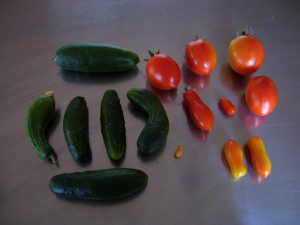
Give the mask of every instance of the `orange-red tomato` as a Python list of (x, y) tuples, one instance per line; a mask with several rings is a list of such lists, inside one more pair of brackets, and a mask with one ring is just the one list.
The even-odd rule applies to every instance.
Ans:
[(185, 56), (188, 67), (196, 74), (201, 75), (209, 75), (214, 69), (216, 65), (217, 57), (216, 52), (213, 46), (207, 40), (203, 39), (197, 39), (197, 40), (190, 42), (187, 46), (185, 52)]
[(207, 131), (211, 131), (213, 126), (214, 121), (214, 117), (210, 109), (200, 98), (196, 92), (188, 89), (186, 89), (186, 91), (184, 95), (184, 102), (189, 110), (192, 119), (195, 124), (201, 129)]
[(260, 68), (263, 63), (265, 55), (264, 47), (260, 41), (255, 37), (247, 35), (243, 35), (238, 37), (231, 41), (229, 48), (229, 54), (228, 52), (229, 61), (231, 68), (237, 73), (242, 75), (249, 76), (254, 73)]
[(236, 111), (236, 109), (234, 105), (227, 99), (225, 98), (223, 98), (219, 100), (221, 106), (223, 111), (229, 116), (232, 116)]
[(274, 109), (276, 106), (278, 99), (278, 95), (277, 91), (276, 86), (273, 81), (269, 78), (265, 76), (259, 76), (250, 80), (249, 84), (247, 86), (245, 96), (247, 105), (251, 112), (258, 115), (263, 116), (269, 115)]
[(177, 63), (170, 57), (166, 55), (162, 54), (156, 54), (151, 57), (147, 63), (146, 68), (146, 72), (149, 79), (149, 82), (155, 87), (161, 90), (170, 90), (175, 89), (178, 85), (180, 81), (181, 77), (181, 72), (179, 67)]

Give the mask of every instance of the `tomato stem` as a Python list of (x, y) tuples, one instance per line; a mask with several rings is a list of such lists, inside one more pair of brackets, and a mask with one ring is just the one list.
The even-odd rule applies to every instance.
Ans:
[(150, 50), (148, 48), (148, 52), (151, 58), (152, 57), (154, 56), (154, 53)]
[(241, 30), (240, 35), (241, 36), (249, 36), (249, 32), (246, 30)]
[(191, 90), (191, 87), (189, 86), (185, 88), (185, 93)]

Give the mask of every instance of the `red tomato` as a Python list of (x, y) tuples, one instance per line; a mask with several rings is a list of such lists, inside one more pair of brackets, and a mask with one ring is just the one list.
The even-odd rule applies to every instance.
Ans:
[(219, 100), (221, 106), (223, 110), (228, 116), (232, 116), (236, 111), (236, 109), (234, 105), (227, 99), (225, 98), (223, 98)]
[(249, 76), (257, 71), (262, 65), (264, 60), (265, 54), (264, 48), (261, 42), (255, 37), (247, 35), (243, 35), (238, 37), (231, 41), (229, 48), (229, 54), (228, 52), (229, 61), (231, 68), (237, 73), (242, 75)]
[(274, 109), (276, 106), (278, 99), (278, 95), (276, 87), (273, 81), (269, 78), (265, 76), (259, 76), (250, 80), (250, 81), (246, 89), (246, 91), (245, 96), (247, 105), (251, 112), (258, 115), (263, 116), (269, 115)]
[(149, 79), (149, 82), (155, 87), (161, 90), (168, 90), (175, 89), (178, 85), (180, 81), (181, 77), (181, 72), (179, 67), (177, 63), (170, 57), (166, 55), (162, 54), (154, 54), (147, 63), (146, 68), (146, 72)]
[(207, 131), (211, 131), (213, 126), (214, 121), (214, 117), (209, 107), (203, 103), (203, 102), (196, 92), (188, 89), (186, 89), (186, 91), (184, 95), (184, 101), (186, 105), (189, 110), (191, 117), (194, 123), (201, 129)]
[(185, 56), (188, 67), (196, 74), (201, 75), (209, 75), (214, 69), (216, 65), (217, 57), (216, 52), (214, 48), (207, 40), (203, 39), (198, 39), (194, 41), (189, 43), (186, 48), (185, 52)]

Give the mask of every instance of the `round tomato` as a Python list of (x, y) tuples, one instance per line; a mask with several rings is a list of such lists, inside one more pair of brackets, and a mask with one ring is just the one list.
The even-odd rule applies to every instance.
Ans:
[(188, 67), (196, 74), (201, 75), (209, 75), (214, 69), (216, 65), (217, 57), (216, 52), (213, 46), (205, 39), (197, 39), (197, 37), (196, 36), (196, 40), (188, 44), (185, 51), (185, 56)]
[(149, 82), (155, 87), (161, 90), (168, 90), (175, 89), (178, 85), (180, 81), (181, 77), (181, 72), (179, 67), (177, 63), (170, 57), (166, 55), (162, 54), (156, 54), (151, 57), (147, 63), (146, 68), (146, 72), (149, 79)]
[(262, 65), (264, 60), (265, 54), (264, 48), (262, 44), (256, 37), (250, 36), (247, 34), (238, 37), (231, 41), (229, 48), (229, 54), (228, 52), (229, 61), (231, 68), (237, 73), (242, 75), (249, 76), (257, 71)]
[(265, 76), (259, 76), (250, 80), (250, 81), (246, 89), (246, 91), (245, 96), (247, 105), (251, 112), (258, 115), (263, 116), (269, 115), (274, 109), (276, 106), (278, 99), (278, 95), (276, 87), (273, 81), (269, 78)]

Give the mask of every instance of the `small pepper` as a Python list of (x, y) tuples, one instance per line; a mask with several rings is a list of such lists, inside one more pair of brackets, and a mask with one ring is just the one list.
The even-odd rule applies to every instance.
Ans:
[(254, 168), (259, 175), (265, 179), (266, 178), (270, 175), (271, 171), (271, 162), (266, 150), (264, 143), (261, 137), (255, 136), (256, 137), (252, 137), (248, 140), (247, 145), (250, 151), (251, 155), (251, 160)]
[(236, 108), (229, 100), (225, 98), (221, 98), (220, 100), (219, 98), (219, 102), (223, 111), (229, 116), (231, 116), (236, 112)]
[(182, 153), (182, 145), (180, 144), (174, 154), (174, 157), (177, 158), (181, 157)]
[(242, 150), (239, 144), (234, 140), (228, 140), (225, 146), (225, 155), (231, 171), (233, 177), (235, 178), (239, 178), (245, 175), (247, 171), (245, 165), (244, 166), (243, 154)]

